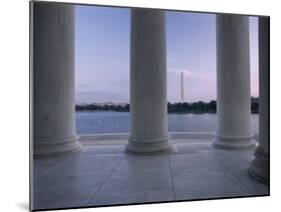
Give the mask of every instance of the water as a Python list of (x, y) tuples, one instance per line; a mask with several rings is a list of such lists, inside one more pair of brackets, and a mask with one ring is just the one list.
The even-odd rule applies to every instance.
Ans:
[[(76, 130), (79, 135), (84, 134), (107, 133), (124, 133), (129, 132), (130, 128), (130, 113), (126, 112), (76, 112)], [(216, 131), (216, 124), (217, 114), (168, 114), (168, 130), (176, 132), (184, 131), (188, 132), (193, 131)], [(253, 132), (256, 134), (258, 133), (258, 115), (252, 113), (251, 117), (252, 127)]]

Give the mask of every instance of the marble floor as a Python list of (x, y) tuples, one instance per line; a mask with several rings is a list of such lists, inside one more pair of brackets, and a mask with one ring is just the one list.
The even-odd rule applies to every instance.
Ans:
[(253, 158), (253, 150), (236, 151), (212, 149), (210, 140), (204, 140), (200, 139), (192, 140), (179, 140), (173, 139), (174, 151), (171, 153), (156, 155), (147, 155), (141, 156), (124, 153), (124, 145), (127, 141), (112, 142), (112, 145), (90, 145), (91, 141), (85, 143), (81, 152), (64, 157), (34, 160), (33, 187), (33, 210), (46, 209), (73, 208), (84, 206), (94, 206), (113, 205), (170, 201), (181, 200), (191, 200), (215, 198), (265, 195), (269, 195), (269, 187), (253, 179), (248, 173), (248, 169), (250, 162)]

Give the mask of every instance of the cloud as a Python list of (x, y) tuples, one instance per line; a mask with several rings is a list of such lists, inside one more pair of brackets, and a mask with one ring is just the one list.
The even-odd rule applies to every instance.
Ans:
[(129, 98), (128, 93), (123, 93), (117, 92), (111, 91), (113, 92), (107, 91), (90, 91), (86, 92), (76, 92), (75, 95), (75, 102), (79, 104), (86, 103), (95, 103), (114, 102), (118, 102), (116, 103), (125, 102), (129, 102), (128, 100)]
[(180, 73), (182, 72), (184, 73), (185, 101), (190, 102), (198, 101), (200, 100), (204, 101), (208, 101), (216, 98), (216, 75), (214, 71), (198, 70), (194, 70), (183, 68), (173, 68), (169, 67), (167, 75), (168, 79), (168, 101), (175, 102), (180, 102)]
[(167, 68), (167, 72), (178, 73), (179, 75), (182, 71), (184, 74), (184, 75), (189, 76), (191, 76), (189, 77), (193, 76), (193, 74), (190, 70), (186, 69), (172, 68)]
[(167, 57), (167, 62), (171, 62), (175, 60), (174, 59), (170, 57)]
[(252, 71), (251, 74), (251, 96), (255, 96), (255, 97), (259, 96), (259, 75), (258, 71)]
[(179, 77), (181, 72), (182, 72), (184, 73), (184, 77), (189, 79), (198, 80), (204, 81), (215, 80), (216, 76), (214, 72), (210, 71), (203, 71), (193, 70), (182, 68), (168, 68), (168, 74), (177, 74)]

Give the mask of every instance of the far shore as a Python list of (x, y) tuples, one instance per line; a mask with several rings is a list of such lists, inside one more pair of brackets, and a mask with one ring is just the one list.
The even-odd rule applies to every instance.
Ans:
[[(214, 100), (207, 102), (200, 101), (191, 103), (185, 102), (181, 103), (181, 102), (172, 103), (168, 102), (167, 105), (167, 112), (170, 114), (216, 114), (217, 102)], [(128, 103), (118, 103), (109, 102), (105, 103), (97, 103), (81, 104), (77, 104), (75, 107), (76, 112), (130, 112), (130, 104)], [(259, 112), (259, 98), (257, 97), (251, 97), (251, 113), (254, 114), (258, 114)]]
[[(197, 115), (206, 114), (216, 114), (216, 112), (208, 111), (168, 111), (168, 114), (193, 114)], [(108, 110), (77, 110), (74, 112), (97, 112), (95, 113), (104, 112), (113, 112), (124, 113), (128, 113), (131, 111), (124, 111)], [(257, 111), (251, 111), (251, 114), (259, 114), (259, 112)]]

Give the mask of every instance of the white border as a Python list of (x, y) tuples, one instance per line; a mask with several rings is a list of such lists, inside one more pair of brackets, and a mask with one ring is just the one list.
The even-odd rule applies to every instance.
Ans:
[[(27, 211), (28, 197), (28, 150), (29, 128), (29, 72), (28, 68), (29, 60), (29, 45), (28, 41), (29, 25), (29, 9), (27, 0), (1, 1), (0, 14), (0, 24), (1, 28), (0, 37), (0, 74), (1, 72), (0, 83), (1, 100), (0, 115), (1, 148), (0, 157), (1, 176), (0, 184), (1, 200), (0, 211)], [(239, 13), (271, 16), (271, 134), (271, 197), (204, 201), (176, 203), (132, 206), (98, 208), (92, 209), (80, 209), (75, 211), (112, 211), (116, 212), (120, 211), (124, 212), (139, 211), (150, 211), (161, 210), (162, 212), (174, 210), (181, 211), (224, 211), (232, 212), (251, 210), (255, 212), (269, 210), (275, 208), (280, 208), (279, 202), (281, 189), (280, 186), (280, 161), (281, 141), (279, 120), (281, 120), (280, 113), (281, 100), (280, 95), (281, 57), (280, 50), (281, 26), (280, 28), (281, 17), (279, 1), (273, 0), (178, 0), (89, 0), (64, 0), (69, 2), (104, 4), (111, 5), (145, 7), (187, 10), (217, 12)]]

